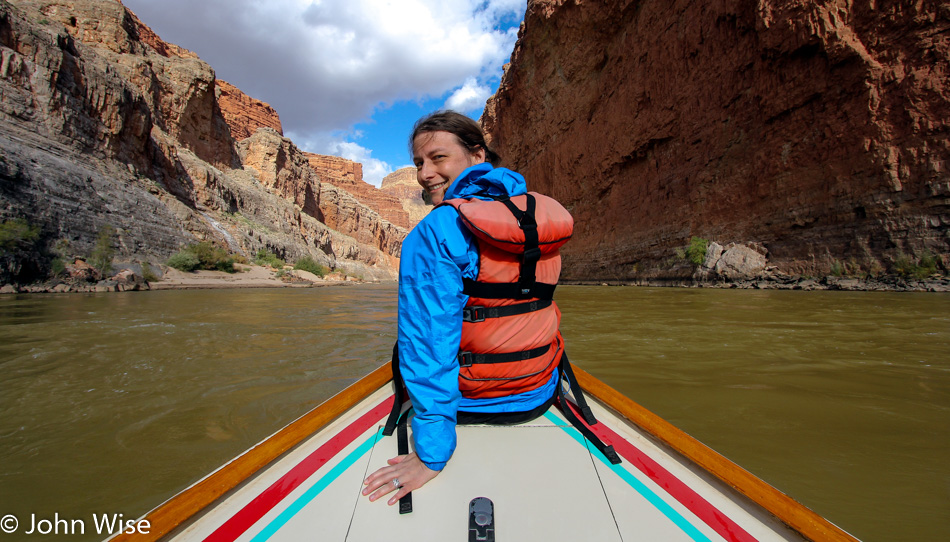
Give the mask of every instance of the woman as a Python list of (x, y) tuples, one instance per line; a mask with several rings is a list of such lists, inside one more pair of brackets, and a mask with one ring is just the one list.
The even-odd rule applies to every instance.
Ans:
[[(535, 196), (523, 196), (527, 191), (522, 175), (496, 166), (501, 158), (487, 146), (481, 128), (470, 118), (451, 111), (436, 112), (416, 123), (409, 141), (418, 179), (428, 199), (437, 207), (410, 232), (402, 247), (399, 282), (398, 339), (400, 369), (415, 410), (412, 425), (415, 452), (396, 457), (365, 479), (363, 493), (373, 501), (396, 490), (387, 503), (392, 505), (409, 492), (419, 488), (441, 473), (456, 447), (455, 423), (493, 423), (497, 421), (523, 421), (546, 410), (554, 398), (561, 350), (559, 333), (550, 350), (546, 344), (537, 359), (542, 369), (534, 373), (534, 380), (519, 379), (501, 391), (461, 391), (460, 382), (460, 344), (466, 345), (463, 335), (463, 308), (467, 322), (472, 321), (467, 285), (479, 278), (479, 242), (466, 224), (463, 203), (478, 209), (481, 202), (495, 202), (505, 214), (503, 200), (517, 196), (534, 200)], [(549, 299), (538, 312), (544, 320), (548, 343), (556, 332), (560, 314)], [(551, 200), (538, 195), (540, 210)], [(570, 215), (554, 202), (568, 223), (570, 229)], [(545, 264), (543, 256), (539, 273), (555, 266)], [(506, 300), (503, 305), (528, 303)], [(511, 319), (502, 324), (515, 329)], [(560, 263), (557, 259), (555, 273), (559, 273)]]

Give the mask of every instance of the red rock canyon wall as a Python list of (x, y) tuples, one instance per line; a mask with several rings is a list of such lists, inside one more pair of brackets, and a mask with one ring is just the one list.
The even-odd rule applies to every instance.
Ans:
[(947, 258), (950, 246), (950, 3), (935, 0), (850, 2), (802, 0), (627, 1), (531, 0), (518, 41), (497, 94), (488, 103), (481, 121), (509, 166), (524, 174), (531, 188), (562, 200), (576, 219), (575, 238), (563, 249), (566, 279), (622, 279), (669, 274), (668, 260), (695, 235), (721, 243), (753, 244), (766, 253), (770, 264), (794, 273), (826, 272), (833, 261), (853, 261), (866, 270), (887, 265), (902, 253), (916, 255), (930, 252)]

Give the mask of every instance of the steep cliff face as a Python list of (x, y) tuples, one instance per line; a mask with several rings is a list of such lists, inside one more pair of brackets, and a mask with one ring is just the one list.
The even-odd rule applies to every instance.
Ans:
[(216, 92), (218, 104), (225, 120), (229, 126), (231, 135), (235, 140), (239, 141), (249, 137), (260, 128), (270, 128), (282, 135), (282, 126), (277, 112), (268, 104), (250, 97), (237, 88), (225, 81), (218, 79), (216, 83), (217, 88)]
[(562, 200), (576, 218), (575, 239), (564, 248), (566, 278), (632, 278), (667, 274), (674, 251), (695, 236), (726, 243), (755, 244), (767, 251), (768, 263), (796, 273), (826, 272), (834, 261), (852, 261), (867, 270), (886, 266), (901, 254), (946, 254), (950, 253), (950, 11), (947, 2), (843, 2), (799, 0), (636, 2), (593, 3), (576, 0), (530, 0), (524, 26), (498, 92), (489, 102), (481, 121), (509, 166), (524, 174), (531, 188)]
[(412, 228), (408, 213), (404, 210), (400, 202), (391, 195), (362, 180), (362, 164), (339, 157), (309, 153), (305, 153), (310, 165), (320, 178), (322, 182), (331, 184), (347, 192), (363, 204), (377, 212), (381, 217), (402, 228)]
[[(24, 217), (41, 231), (40, 253), (55, 246), (72, 255), (88, 255), (99, 231), (110, 225), (118, 230), (118, 257), (162, 262), (186, 243), (208, 239), (250, 256), (263, 247), (291, 261), (307, 255), (326, 265), (371, 279), (392, 279), (404, 230), (382, 219), (371, 210), (348, 200), (322, 209), (321, 185), (301, 152), (275, 130), (264, 129), (236, 144), (218, 102), (214, 71), (192, 53), (163, 42), (115, 0), (0, 2), (0, 221)], [(367, 233), (354, 229), (340, 233), (321, 221), (326, 211), (338, 216), (361, 212)], [(0, 279), (22, 279), (4, 259)], [(337, 219), (343, 227), (354, 221)]]
[(417, 180), (416, 169), (412, 167), (406, 167), (397, 170), (385, 177), (381, 183), (380, 190), (396, 198), (401, 204), (403, 209), (409, 214), (409, 228), (413, 227), (426, 216), (432, 207), (425, 204), (421, 196), (421, 189)]

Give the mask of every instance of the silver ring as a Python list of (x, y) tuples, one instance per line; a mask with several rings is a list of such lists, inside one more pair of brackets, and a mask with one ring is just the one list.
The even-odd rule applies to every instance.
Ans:
[(400, 487), (400, 483), (398, 478), (394, 478), (391, 483), (393, 484), (395, 488), (399, 488)]

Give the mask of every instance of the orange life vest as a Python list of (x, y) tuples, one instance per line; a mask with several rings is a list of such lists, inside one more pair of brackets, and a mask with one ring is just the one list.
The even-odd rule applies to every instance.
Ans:
[(462, 221), (475, 237), (479, 254), (479, 272), (476, 281), (465, 279), (464, 291), (470, 297), (463, 312), (462, 336), (458, 358), (460, 365), (459, 386), (463, 396), (471, 398), (491, 398), (530, 391), (546, 383), (559, 363), (564, 350), (559, 330), (560, 312), (552, 298), (561, 270), (560, 248), (573, 234), (573, 219), (567, 210), (552, 198), (532, 192), (505, 200), (494, 201), (454, 199), (443, 203), (456, 209)]

